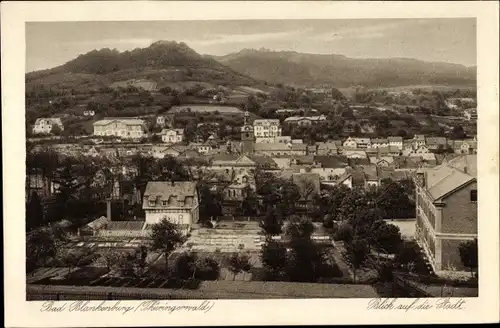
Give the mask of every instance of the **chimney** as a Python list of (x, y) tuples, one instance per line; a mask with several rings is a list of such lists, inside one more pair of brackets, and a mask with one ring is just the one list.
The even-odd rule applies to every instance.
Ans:
[(107, 206), (107, 218), (110, 222), (112, 220), (111, 215), (111, 198), (109, 198), (106, 200)]
[(464, 166), (464, 170), (463, 168), (464, 173), (468, 174), (466, 173), (468, 173), (467, 170), (467, 166)]

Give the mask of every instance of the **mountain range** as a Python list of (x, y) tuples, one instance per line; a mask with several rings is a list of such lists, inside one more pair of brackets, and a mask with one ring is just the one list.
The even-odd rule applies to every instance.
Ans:
[(415, 59), (399, 58), (377, 59), (359, 59), (333, 54), (329, 55), (301, 53), (290, 51), (272, 51), (265, 49), (256, 50), (252, 49), (245, 49), (241, 51), (224, 56), (212, 57), (231, 68), (246, 75), (273, 83), (309, 85), (317, 85), (324, 84), (339, 87), (348, 87), (354, 85), (363, 85), (369, 87), (390, 87), (394, 86), (435, 84), (464, 85), (476, 85), (476, 67), (467, 67), (462, 65), (438, 62), (427, 62)]
[(316, 86), (345, 87), (362, 85), (368, 87), (388, 87), (412, 85), (476, 85), (476, 67), (468, 67), (456, 64), (433, 62), (402, 58), (376, 59), (359, 59), (333, 54), (329, 55), (300, 53), (292, 51), (280, 51), (245, 49), (241, 51), (223, 56), (200, 55), (184, 43), (179, 43), (172, 41), (158, 41), (145, 48), (138, 48), (131, 51), (121, 52), (109, 49), (93, 50), (55, 68), (26, 74), (27, 90), (30, 85), (42, 83), (59, 85), (76, 80), (75, 87), (86, 85), (107, 86), (114, 82), (129, 79), (147, 79), (155, 81), (159, 85), (192, 81), (220, 84), (255, 86), (262, 86), (268, 83), (311, 87)]

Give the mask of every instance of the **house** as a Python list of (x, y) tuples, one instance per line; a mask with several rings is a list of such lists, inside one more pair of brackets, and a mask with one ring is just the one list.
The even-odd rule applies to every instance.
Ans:
[(343, 146), (343, 148), (346, 149), (357, 149), (357, 143), (355, 139), (356, 138), (349, 137), (344, 141)]
[(279, 119), (257, 119), (253, 121), (254, 132), (255, 138), (262, 137), (268, 137), (272, 138), (281, 136), (282, 129), (281, 128)]
[(464, 116), (468, 121), (472, 121), (477, 120), (477, 109), (475, 108), (469, 108), (471, 109), (466, 109), (464, 112)]
[(426, 145), (429, 150), (436, 150), (443, 149), (447, 148), (447, 138), (445, 137), (426, 137)]
[(477, 141), (471, 140), (454, 140), (453, 149), (455, 153), (460, 154), (470, 154), (477, 153)]
[(184, 131), (184, 129), (163, 129), (160, 134), (163, 142), (166, 143), (179, 143), (183, 141)]
[(421, 146), (425, 146), (426, 144), (426, 140), (425, 135), (419, 134), (416, 134), (412, 140), (412, 142), (414, 146), (414, 148), (417, 148)]
[(459, 246), (462, 242), (477, 239), (477, 202), (478, 198), (477, 191), (477, 155), (464, 155), (451, 160), (446, 163), (419, 173), (415, 176), (417, 222), (416, 235), (417, 240), (425, 252), (435, 272), (454, 270), (466, 271), (460, 258)]
[(388, 139), (389, 145), (390, 146), (396, 147), (400, 149), (401, 151), (403, 148), (403, 138), (400, 136), (390, 136), (386, 139)]
[(369, 157), (370, 161), (370, 163), (379, 167), (387, 167), (391, 166), (394, 162), (394, 157), (392, 156), (378, 156), (374, 157)]
[(49, 134), (53, 132), (53, 128), (58, 127), (63, 132), (64, 128), (61, 118), (38, 118), (38, 120), (37, 118), (33, 127), (33, 134)]
[(317, 145), (316, 154), (317, 155), (321, 156), (334, 155), (338, 154), (338, 148), (336, 143), (332, 142), (319, 142), (315, 145)]
[(389, 143), (388, 138), (375, 138), (370, 140), (372, 141), (368, 147), (369, 148), (389, 147)]
[(393, 146), (390, 146), (386, 147), (379, 147), (378, 150), (378, 156), (391, 156), (396, 157), (401, 155), (401, 150), (397, 147)]
[(217, 154), (212, 157), (208, 170), (219, 175), (225, 176), (229, 181), (230, 183), (237, 184), (247, 184), (254, 189), (255, 185), (255, 171), (258, 165), (249, 155), (227, 154)]
[(107, 119), (100, 120), (93, 123), (94, 135), (103, 136), (115, 136), (123, 138), (139, 139), (146, 136), (146, 128), (145, 121), (141, 119), (135, 118), (105, 118)]
[(346, 149), (342, 152), (342, 156), (343, 155), (350, 159), (359, 158), (367, 158), (367, 155), (365, 150), (355, 149)]
[(255, 140), (256, 143), (265, 143), (263, 142), (272, 143), (287, 143), (292, 142), (292, 140), (290, 136), (279, 136), (277, 137), (256, 137)]
[(370, 138), (353, 138), (356, 143), (357, 147), (357, 148), (361, 149), (365, 149), (369, 147), (371, 143), (371, 142)]
[(284, 120), (284, 122), (290, 124), (294, 124), (306, 126), (325, 121), (326, 120), (326, 116), (322, 115), (318, 116), (313, 116), (305, 117), (295, 116), (289, 117)]
[(317, 155), (317, 145), (307, 145), (306, 147), (306, 151), (307, 155)]
[(284, 155), (288, 156), (297, 155), (306, 155), (307, 149), (307, 144), (291, 143), (286, 144), (282, 143), (256, 143), (254, 147), (255, 154), (265, 155), (273, 157), (276, 156), (280, 156)]
[(174, 182), (160, 181), (149, 181), (146, 187), (143, 198), (143, 207), (146, 217), (146, 224), (154, 224), (159, 222), (164, 218), (173, 223), (177, 224), (181, 230), (185, 233), (190, 231), (192, 224), (198, 222), (199, 216), (199, 204), (197, 188), (195, 182), (187, 181), (178, 181)]
[(344, 175), (347, 169), (348, 165), (347, 158), (340, 156), (314, 156), (314, 163), (316, 166), (312, 168), (310, 172), (318, 174), (320, 176), (320, 180), (322, 184), (329, 184), (334, 185), (339, 178)]
[(377, 166), (371, 165), (363, 165), (365, 166), (361, 166), (363, 172), (365, 184), (364, 186), (366, 189), (371, 188), (376, 188), (380, 186), (380, 179), (379, 179)]

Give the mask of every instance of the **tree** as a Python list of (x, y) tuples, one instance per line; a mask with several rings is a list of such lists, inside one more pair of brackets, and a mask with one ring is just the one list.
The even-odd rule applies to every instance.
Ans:
[(471, 273), (472, 277), (474, 277), (474, 269), (478, 269), (478, 247), (477, 238), (472, 241), (462, 242), (459, 246), (459, 252), (462, 263), (465, 267), (469, 268)]
[(200, 221), (203, 222), (209, 221), (211, 218), (219, 216), (222, 214), (222, 210), (221, 203), (223, 197), (221, 193), (217, 192), (213, 193), (210, 189), (209, 185), (205, 183), (199, 183), (198, 187), (200, 198), (199, 213)]
[(353, 271), (353, 282), (356, 283), (356, 273), (358, 269), (360, 269), (367, 259), (370, 251), (369, 243), (365, 240), (361, 239), (355, 239), (345, 245), (346, 250), (343, 255), (345, 260), (351, 267)]
[(30, 196), (27, 204), (26, 205), (26, 227), (28, 231), (34, 228), (40, 227), (44, 222), (44, 216), (43, 207), (40, 198), (37, 193), (33, 191)]
[(262, 262), (267, 274), (267, 279), (278, 280), (286, 274), (287, 260), (287, 250), (284, 244), (279, 242), (268, 239), (261, 249), (261, 258)]
[(339, 240), (344, 242), (345, 243), (350, 243), (354, 237), (354, 230), (352, 226), (348, 223), (342, 223), (338, 228), (333, 237), (335, 241), (336, 240)]
[(294, 240), (292, 239), (303, 238), (310, 239), (310, 238), (314, 231), (314, 226), (309, 218), (302, 216), (293, 215), (295, 216), (290, 217), (285, 226), (285, 233), (288, 238)]
[(336, 88), (332, 88), (331, 92), (332, 96), (332, 99), (335, 100), (340, 101), (345, 100), (345, 96)]
[(54, 136), (59, 136), (61, 134), (62, 130), (60, 126), (56, 124), (54, 124), (51, 129), (51, 134), (56, 135)]
[(165, 272), (168, 273), (168, 258), (173, 250), (179, 245), (180, 245), (185, 241), (185, 237), (183, 235), (178, 229), (176, 225), (172, 223), (165, 217), (158, 223), (152, 225), (152, 230), (151, 234), (152, 242), (152, 248), (163, 252), (165, 259)]
[(417, 272), (426, 270), (426, 266), (421, 254), (419, 245), (414, 241), (403, 241), (400, 246), (398, 251), (395, 256), (394, 261), (398, 266), (409, 271), (417, 271)]
[(248, 186), (243, 189), (244, 198), (241, 204), (241, 208), (243, 216), (256, 216), (258, 213), (259, 202), (256, 194), (253, 190), (253, 189)]
[(394, 254), (398, 251), (402, 242), (402, 239), (400, 231), (398, 227), (394, 225), (385, 223), (384, 221), (376, 221), (372, 226), (372, 236), (375, 248)]
[(64, 265), (68, 268), (68, 274), (71, 273), (71, 270), (76, 267), (89, 264), (92, 262), (94, 253), (93, 250), (87, 248), (79, 249), (63, 248), (59, 248), (57, 252), (57, 259)]
[(462, 139), (466, 138), (466, 134), (462, 126), (461, 125), (458, 125), (454, 126), (451, 132), (451, 135), (452, 139)]
[(233, 274), (233, 280), (235, 280), (236, 275), (241, 272), (249, 272), (251, 268), (248, 255), (244, 254), (234, 253), (226, 259), (227, 267)]
[(262, 229), (266, 236), (273, 236), (280, 235), (282, 231), (283, 221), (283, 217), (279, 210), (271, 207), (268, 207), (266, 214), (263, 220), (259, 223), (259, 227)]
[(120, 258), (121, 260), (122, 253), (112, 248), (108, 248), (100, 252), (100, 259), (106, 267), (108, 272), (108, 273), (116, 266), (120, 263)]
[(299, 237), (295, 236), (289, 243), (290, 250), (288, 254), (287, 271), (289, 277), (291, 281), (302, 282), (314, 282), (319, 278), (322, 267), (324, 264), (324, 254), (321, 248), (313, 242), (310, 238), (305, 236)]
[(52, 257), (56, 255), (56, 242), (53, 234), (51, 229), (45, 228), (30, 231), (26, 236), (26, 268), (28, 272), (33, 270), (38, 267), (44, 265), (48, 258)]

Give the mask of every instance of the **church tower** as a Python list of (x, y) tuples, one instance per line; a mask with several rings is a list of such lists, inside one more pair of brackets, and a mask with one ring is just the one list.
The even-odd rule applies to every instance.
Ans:
[(249, 154), (253, 153), (254, 149), (255, 140), (254, 135), (254, 130), (253, 126), (249, 124), (249, 116), (250, 116), (248, 111), (246, 111), (244, 115), (244, 123), (242, 127), (241, 128), (241, 150), (243, 154)]

